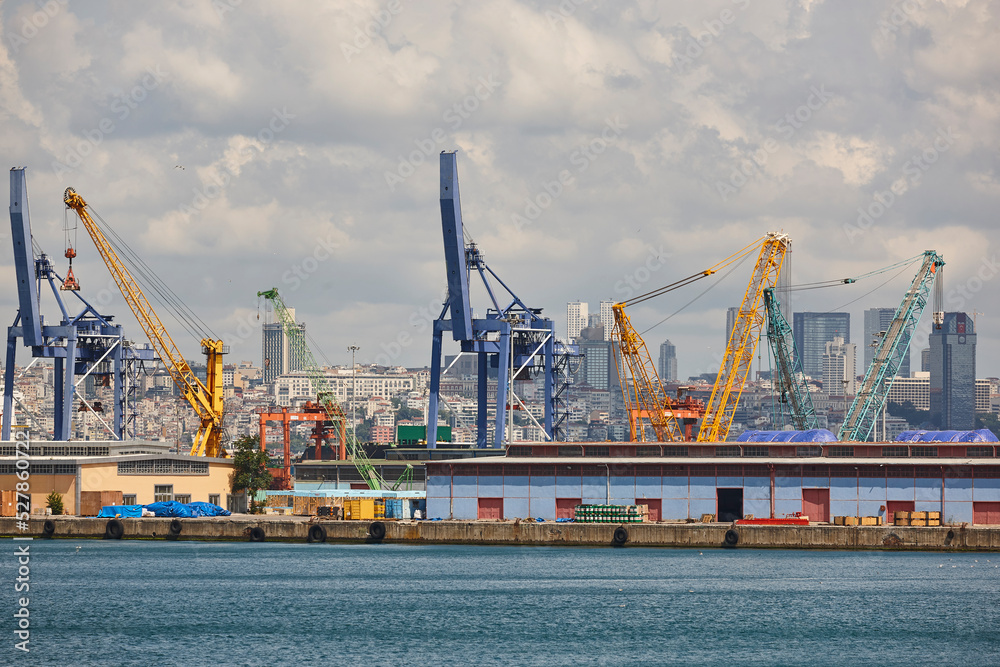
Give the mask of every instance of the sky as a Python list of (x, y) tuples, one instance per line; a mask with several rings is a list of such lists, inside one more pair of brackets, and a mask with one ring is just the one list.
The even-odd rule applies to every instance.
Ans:
[[(256, 293), (275, 286), (317, 343), (320, 361), (350, 364), (349, 346), (358, 345), (357, 362), (423, 366), (430, 364), (431, 325), (446, 294), (438, 183), (438, 153), (457, 149), (464, 223), (492, 269), (530, 306), (543, 308), (564, 338), (568, 301), (625, 300), (707, 268), (773, 230), (790, 235), (792, 284), (859, 276), (936, 249), (944, 258), (944, 308), (976, 316), (979, 377), (1000, 376), (1000, 290), (996, 212), (1000, 207), (1000, 4), (983, 1), (629, 1), (334, 2), (265, 3), (246, 0), (69, 3), (53, 0), (0, 4), (0, 152), (11, 166), (27, 166), (33, 236), (63, 274), (67, 236), (63, 190), (71, 186), (231, 349), (229, 360), (261, 362), (260, 325), (268, 316)], [(724, 349), (725, 308), (740, 304), (753, 266), (749, 261), (730, 273), (627, 309), (654, 352), (665, 338), (676, 344), (681, 377), (716, 371)], [(862, 342), (864, 308), (897, 306), (918, 268), (913, 264), (836, 288), (791, 292), (791, 311), (850, 311), (853, 342)], [(81, 294), (124, 323), (130, 338), (144, 339), (90, 240), (82, 228), (69, 232)], [(9, 225), (0, 225), (0, 311), (12, 324), (17, 305)], [(199, 343), (161, 308), (161, 317), (188, 359), (199, 359)], [(925, 313), (912, 348), (925, 347), (930, 313)], [(477, 290), (472, 305), (482, 315), (487, 295)], [(46, 294), (42, 311), (55, 318), (52, 295)]]

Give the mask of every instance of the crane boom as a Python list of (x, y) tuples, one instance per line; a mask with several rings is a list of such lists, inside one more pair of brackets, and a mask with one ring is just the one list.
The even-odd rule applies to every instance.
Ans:
[(728, 342), (726, 352), (716, 379), (697, 438), (697, 442), (717, 442), (726, 440), (738, 402), (744, 388), (764, 320), (762, 299), (764, 289), (775, 286), (790, 242), (788, 235), (770, 232), (765, 235), (754, 270)]
[(615, 358), (629, 422), (631, 441), (645, 441), (644, 417), (650, 421), (658, 441), (683, 441), (684, 437), (672, 408), (672, 402), (666, 395), (645, 342), (632, 326), (628, 315), (624, 312), (625, 304), (619, 303), (612, 306), (614, 321), (612, 339), (618, 341), (622, 362)]
[(64, 194), (64, 203), (77, 214), (93, 241), (125, 300), (181, 393), (199, 416), (200, 424), (190, 454), (216, 457), (224, 454), (221, 443), (223, 420), (222, 355), (228, 351), (222, 341), (206, 338), (201, 341), (202, 349), (207, 355), (208, 365), (207, 383), (203, 383), (194, 373), (136, 281), (90, 214), (86, 202), (73, 188), (67, 188)]
[(403, 482), (412, 482), (412, 466), (408, 464), (403, 474), (393, 485), (389, 485), (380, 475), (351, 430), (346, 428), (347, 417), (342, 407), (337, 401), (332, 387), (326, 374), (319, 366), (305, 339), (303, 331), (295, 322), (275, 287), (258, 293), (258, 297), (263, 297), (269, 300), (288, 340), (290, 354), (300, 360), (316, 394), (318, 402), (323, 406), (329, 419), (335, 426), (340, 437), (346, 442), (348, 454), (365, 483), (373, 490), (396, 490)]
[(795, 347), (792, 327), (788, 325), (774, 296), (774, 289), (769, 287), (764, 290), (763, 296), (768, 319), (767, 335), (777, 366), (776, 390), (782, 405), (787, 403), (790, 408), (790, 417), (796, 429), (803, 430), (819, 428), (809, 388), (805, 380), (800, 358)]
[[(885, 333), (881, 338), (871, 365), (867, 370), (862, 385), (848, 411), (839, 433), (840, 441), (867, 441), (873, 431), (876, 420), (888, 396), (889, 391), (909, 346), (910, 339), (926, 305), (931, 288), (938, 277), (939, 270), (945, 263), (943, 259), (935, 250), (924, 251), (922, 263)], [(942, 315), (935, 311), (934, 315), (936, 323)]]

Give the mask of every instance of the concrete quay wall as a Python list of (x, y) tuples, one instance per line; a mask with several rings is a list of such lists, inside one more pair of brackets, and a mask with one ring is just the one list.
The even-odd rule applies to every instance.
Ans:
[[(250, 541), (253, 528), (261, 528), (267, 541), (306, 542), (312, 525), (322, 526), (326, 542), (373, 542), (426, 544), (612, 546), (618, 524), (493, 521), (382, 521), (386, 535), (380, 540), (373, 540), (370, 521), (311, 521), (304, 517), (263, 517), (237, 515), (232, 517), (180, 519), (181, 533), (175, 536), (170, 535), (171, 518), (122, 518), (123, 539), (167, 539), (221, 541)], [(1000, 527), (953, 526), (925, 527), (811, 525), (807, 526), (777, 526), (709, 524), (650, 523), (625, 525), (627, 547), (668, 547), (713, 548), (725, 546), (727, 530), (735, 530), (739, 536), (736, 548), (867, 550), (875, 549), (947, 551), (951, 550), (1000, 551)], [(51, 516), (52, 538), (105, 538), (109, 519)], [(27, 532), (21, 532), (14, 518), (0, 518), (0, 536), (44, 538), (45, 519), (32, 518)]]

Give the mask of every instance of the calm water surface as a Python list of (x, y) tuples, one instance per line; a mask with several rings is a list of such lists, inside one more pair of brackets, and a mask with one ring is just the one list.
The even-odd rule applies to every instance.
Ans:
[[(31, 654), (18, 656), (9, 632), (0, 653), (0, 664), (51, 665), (258, 665), (307, 664), (468, 665), (702, 664), (819, 665), (927, 664), (1000, 665), (1000, 554), (943, 554), (644, 549), (215, 543), (150, 541), (38, 540), (31, 543)], [(3, 558), (8, 608), (14, 609), (14, 557)]]

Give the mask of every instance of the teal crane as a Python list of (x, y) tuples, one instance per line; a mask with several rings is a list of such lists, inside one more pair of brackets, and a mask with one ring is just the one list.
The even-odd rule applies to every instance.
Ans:
[(763, 295), (768, 321), (767, 336), (777, 367), (777, 376), (773, 379), (780, 411), (775, 422), (783, 422), (786, 408), (788, 416), (797, 430), (805, 430), (818, 428), (817, 418), (809, 389), (794, 342), (793, 331), (781, 311), (780, 306), (774, 295), (774, 288), (765, 288)]

